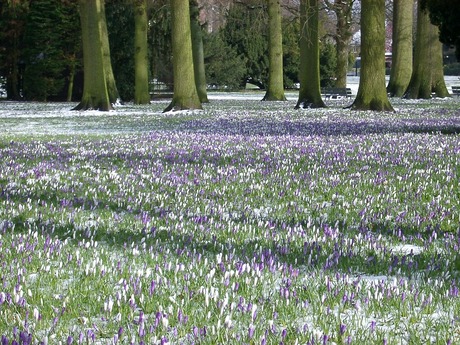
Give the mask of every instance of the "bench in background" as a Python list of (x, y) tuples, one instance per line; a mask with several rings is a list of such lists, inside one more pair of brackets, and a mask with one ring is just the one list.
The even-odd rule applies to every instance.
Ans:
[(350, 88), (346, 88), (328, 87), (325, 87), (321, 88), (321, 93), (325, 99), (334, 99), (347, 98), (351, 98), (352, 96), (352, 92)]
[(450, 87), (452, 88), (452, 94), (458, 97), (460, 96), (460, 86), (454, 86)]

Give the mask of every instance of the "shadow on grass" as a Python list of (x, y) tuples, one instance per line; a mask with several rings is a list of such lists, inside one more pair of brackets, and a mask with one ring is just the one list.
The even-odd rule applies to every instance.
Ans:
[[(44, 235), (62, 240), (74, 239), (76, 245), (83, 240), (94, 240), (108, 247), (115, 247), (119, 250), (143, 243), (163, 253), (166, 247), (180, 259), (181, 254), (198, 255), (209, 258), (211, 265), (218, 254), (241, 263), (256, 264), (271, 271), (288, 270), (306, 271), (321, 270), (325, 272), (341, 272), (356, 275), (402, 275), (408, 277), (422, 277), (439, 278), (444, 277), (447, 272), (454, 276), (458, 274), (460, 267), (460, 256), (453, 251), (443, 255), (423, 249), (418, 253), (402, 253), (376, 240), (382, 236), (391, 242), (404, 244), (400, 236), (422, 238), (424, 243), (429, 243), (434, 232), (441, 238), (442, 233), (437, 229), (421, 232), (417, 227), (399, 226), (397, 230), (391, 225), (380, 223), (372, 223), (365, 226), (351, 228), (339, 222), (334, 222), (338, 227), (325, 223), (309, 224), (319, 230), (314, 236), (303, 223), (272, 219), (268, 228), (257, 228), (258, 236), (240, 239), (237, 232), (232, 236), (211, 226), (222, 220), (217, 217), (203, 216), (194, 216), (184, 217), (183, 231), (178, 231), (168, 224), (168, 210), (148, 211), (117, 209), (121, 213), (128, 213), (133, 216), (140, 217), (147, 214), (156, 220), (157, 226), (138, 228), (120, 226), (113, 232), (104, 227), (86, 227), (70, 222), (57, 224), (49, 219), (29, 220), (22, 215), (1, 223), (0, 234), (11, 232), (27, 233), (32, 229)], [(257, 227), (258, 220), (250, 217), (242, 217), (233, 221), (242, 225)], [(104, 210), (107, 205), (99, 206), (92, 205), (85, 210), (96, 212)], [(294, 239), (293, 231), (305, 231)], [(201, 228), (198, 232), (196, 225)]]

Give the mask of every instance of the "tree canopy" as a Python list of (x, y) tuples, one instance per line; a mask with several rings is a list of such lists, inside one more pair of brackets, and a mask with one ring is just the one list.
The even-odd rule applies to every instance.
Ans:
[(428, 9), (430, 14), (430, 19), (433, 24), (438, 26), (440, 31), (439, 34), (440, 41), (446, 44), (455, 46), (457, 59), (460, 61), (460, 11), (458, 10), (460, 7), (460, 0), (421, 0), (422, 7)]

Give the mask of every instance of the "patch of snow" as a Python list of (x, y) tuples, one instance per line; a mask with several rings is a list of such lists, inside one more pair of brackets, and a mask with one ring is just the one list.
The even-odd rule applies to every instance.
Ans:
[(406, 244), (400, 244), (402, 245), (397, 245), (392, 248), (392, 252), (397, 253), (395, 254), (407, 255), (411, 254), (416, 255), (420, 254), (424, 249), (424, 248), (419, 246)]

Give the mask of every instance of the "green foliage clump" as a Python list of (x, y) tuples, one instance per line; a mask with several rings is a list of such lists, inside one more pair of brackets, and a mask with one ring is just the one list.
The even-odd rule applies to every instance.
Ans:
[(335, 81), (336, 77), (336, 66), (337, 62), (336, 51), (335, 47), (332, 43), (326, 42), (321, 45), (320, 50), (320, 83), (322, 87), (330, 87), (334, 86)]
[(106, 7), (106, 13), (107, 27), (109, 35), (110, 51), (112, 66), (118, 91), (122, 100), (132, 100), (134, 97), (134, 19), (133, 6), (129, 1), (123, 0), (112, 0), (107, 2)]
[(223, 41), (231, 47), (239, 55), (244, 57), (246, 70), (246, 79), (262, 87), (268, 82), (268, 38), (266, 9), (263, 2), (257, 0), (246, 3), (234, 3), (230, 8), (226, 18), (226, 24), (222, 29), (222, 35)]
[(218, 88), (225, 88), (228, 90), (235, 90), (241, 87), (246, 74), (245, 59), (243, 56), (237, 54), (237, 52), (224, 42), (221, 35), (218, 33), (212, 33), (205, 35), (204, 39), (206, 74), (207, 83)]

